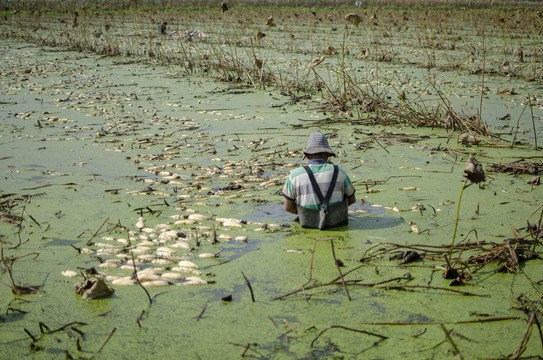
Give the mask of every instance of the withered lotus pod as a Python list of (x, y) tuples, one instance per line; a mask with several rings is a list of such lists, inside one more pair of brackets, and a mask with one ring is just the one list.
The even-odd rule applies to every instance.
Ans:
[(353, 13), (348, 13), (350, 14), (345, 15), (345, 20), (351, 23), (356, 26), (358, 26), (361, 22), (362, 21), (361, 17), (357, 14)]
[(103, 298), (111, 296), (114, 291), (112, 288), (108, 287), (104, 280), (102, 278), (94, 277), (89, 277), (82, 283), (76, 283), (75, 286), (76, 293), (80, 294), (84, 300), (89, 300)]
[(325, 56), (323, 55), (318, 58), (314, 58), (309, 65), (310, 68), (312, 69), (321, 63), (325, 60)]
[(466, 163), (466, 166), (464, 170), (465, 175), (470, 182), (472, 183), (476, 183), (477, 184), (485, 181), (486, 179), (484, 171), (481, 164), (479, 163), (470, 155), (470, 157)]

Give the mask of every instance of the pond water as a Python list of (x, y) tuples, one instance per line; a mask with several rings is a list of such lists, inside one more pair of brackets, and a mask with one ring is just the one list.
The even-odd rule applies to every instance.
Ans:
[[(451, 244), (466, 161), (472, 153), (483, 165), (489, 178), (484, 187), (466, 187), (461, 203), (456, 240), (476, 239), (498, 243), (515, 236), (512, 227), (520, 229), (539, 220), (541, 187), (524, 183), (532, 176), (494, 173), (487, 168), (491, 162), (540, 157), (532, 145), (516, 148), (460, 145), (444, 129), (405, 128), (326, 122), (327, 116), (309, 103), (287, 104), (291, 99), (271, 90), (243, 89), (205, 77), (187, 76), (184, 67), (147, 65), (120, 58), (62, 51), (26, 43), (1, 40), (1, 95), (0, 162), (2, 214), (21, 215), (0, 222), (0, 239), (5, 260), (0, 277), (0, 330), (3, 356), (49, 358), (62, 356), (106, 358), (233, 358), (242, 355), (258, 358), (453, 358), (457, 351), (468, 358), (505, 357), (518, 351), (529, 319), (519, 308), (527, 298), (541, 314), (541, 260), (525, 261), (517, 274), (496, 273), (492, 264), (475, 273), (467, 285), (452, 288), (464, 293), (447, 292), (450, 281), (442, 278), (444, 262), (427, 258), (405, 266), (385, 255), (360, 263), (362, 257), (390, 244), (435, 246)], [(302, 163), (301, 155), (309, 133), (320, 127), (340, 156), (333, 160), (347, 171), (357, 189), (357, 204), (351, 207), (348, 226), (327, 231), (303, 230), (282, 208), (280, 190), (289, 171)], [(183, 278), (167, 278), (170, 286), (146, 287), (153, 304), (140, 286), (112, 285), (114, 280), (130, 277), (132, 262), (126, 239), (130, 238), (139, 269), (155, 274), (181, 274)], [(89, 268), (96, 268), (115, 290), (110, 298), (85, 301), (73, 289)], [(352, 280), (347, 291), (340, 285), (317, 287), (276, 299), (306, 286), (330, 283), (339, 276), (332, 254), (344, 264), (345, 280)], [(15, 284), (41, 287), (38, 294), (13, 295), (6, 260), (17, 258), (10, 268)], [(489, 120), (504, 115), (504, 110), (489, 104), (505, 101), (500, 96), (488, 96)], [(362, 285), (384, 283), (395, 278), (404, 278), (390, 283), (421, 286), (402, 289)], [(541, 354), (541, 345), (532, 337), (523, 356)], [(197, 268), (175, 269), (181, 261), (191, 261)], [(65, 270), (76, 271), (76, 277), (62, 276)], [(188, 278), (204, 280), (208, 284), (192, 284)], [(507, 99), (511, 111), (521, 108)], [(528, 132), (518, 138), (531, 143)]]

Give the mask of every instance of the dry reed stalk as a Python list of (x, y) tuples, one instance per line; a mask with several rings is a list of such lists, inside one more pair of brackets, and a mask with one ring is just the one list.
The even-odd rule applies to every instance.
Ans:
[(105, 341), (95, 354), (90, 358), (91, 360), (95, 358), (95, 356), (99, 354), (104, 348), (110, 340), (115, 332), (116, 332), (117, 328), (115, 326)]
[(326, 332), (331, 329), (341, 329), (358, 333), (360, 333), (380, 338), (379, 342), (381, 341), (390, 338), (387, 336), (381, 335), (376, 333), (347, 327), (340, 325), (332, 325), (319, 332), (319, 333), (312, 341), (310, 346), (313, 347), (315, 342)]
[(533, 128), (534, 136), (534, 150), (538, 151), (539, 149), (537, 143), (537, 134), (534, 117), (533, 110), (533, 108), (530, 94), (528, 94), (529, 105), (530, 107), (532, 124)]
[(375, 322), (359, 323), (359, 325), (385, 326), (435, 326), (443, 324), (444, 325), (469, 324), (476, 324), (496, 322), (503, 321), (517, 321), (522, 319), (517, 316), (508, 316), (506, 317), (499, 317), (485, 318), (474, 320), (455, 321), (438, 323), (436, 322)]
[(453, 330), (449, 331), (447, 331), (447, 330), (443, 324), (442, 322), (440, 325), (445, 335), (447, 340), (451, 345), (453, 349), (454, 355), (456, 355), (459, 359), (463, 359), (463, 357), (455, 344), (450, 336), (450, 332)]
[(485, 75), (486, 63), (486, 57), (485, 38), (485, 34), (484, 21), (482, 24), (482, 37), (483, 63), (482, 77), (481, 84), (480, 101), (478, 117), (479, 124), (482, 120), (482, 108), (483, 104), (484, 86)]
[[(260, 89), (265, 84), (273, 84), (280, 88), (297, 89), (309, 92), (315, 92), (323, 88), (327, 89), (330, 110), (339, 112), (352, 111), (361, 100), (370, 103), (374, 100), (379, 99), (379, 94), (383, 92), (381, 88), (381, 79), (384, 78), (376, 60), (374, 64), (377, 72), (377, 87), (373, 88), (370, 96), (367, 91), (361, 91), (360, 83), (355, 80), (354, 73), (346, 69), (346, 54), (349, 49), (351, 32), (344, 32), (342, 51), (339, 69), (328, 69), (337, 74), (336, 81), (342, 86), (335, 89), (320, 76), (315, 77), (315, 82), (311, 84), (297, 76), (297, 81), (290, 83), (289, 76), (284, 76), (281, 71), (274, 73), (266, 73), (261, 69), (254, 67), (253, 57), (248, 53), (243, 56), (236, 55), (244, 40), (241, 36), (228, 42), (229, 57), (236, 61), (224, 61), (225, 55), (209, 57), (202, 51), (203, 47), (192, 47), (196, 52), (187, 52), (184, 43), (180, 42), (183, 59), (180, 63), (190, 72), (197, 68), (204, 70), (212, 68), (219, 72), (221, 77), (233, 81), (247, 81)], [(118, 38), (109, 37), (106, 44), (102, 45), (101, 39), (95, 39), (90, 30), (89, 19), (82, 17), (77, 28), (77, 33), (73, 36), (67, 33), (64, 40), (60, 39), (58, 34), (54, 32), (38, 41), (48, 41), (57, 45), (63, 45), (78, 50), (88, 47), (93, 51), (116, 54), (122, 51), (128, 56), (135, 56), (142, 55), (138, 45), (138, 37), (125, 34)], [(409, 124), (427, 126), (444, 126), (434, 116), (440, 112), (432, 112), (426, 121), (424, 112), (420, 115), (411, 108), (405, 111), (396, 113), (397, 122), (401, 124), (402, 118)], [(170, 52), (163, 45), (159, 48), (152, 44), (148, 51), (152, 51), (156, 59), (165, 63), (177, 61), (176, 55)], [(478, 132), (488, 132), (487, 128), (479, 126), (476, 123), (472, 125), (466, 124), (465, 128), (472, 128)], [(219, 54), (216, 50), (221, 43), (210, 43), (208, 51), (212, 54)], [(381, 122), (387, 118), (386, 114), (381, 115), (382, 111), (379, 107), (377, 119)], [(449, 115), (454, 122), (447, 126), (447, 122), (443, 123), (448, 128), (455, 125), (457, 121), (450, 110)], [(433, 52), (437, 51), (432, 39), (430, 43)], [(238, 25), (233, 23), (228, 25), (235, 29)], [(377, 50), (376, 57), (379, 52), (379, 44), (375, 42)], [(378, 21), (378, 27), (382, 28), (383, 21)], [(228, 19), (222, 14), (223, 23)], [(140, 17), (135, 17), (140, 25)], [(233, 30), (234, 34), (243, 32)], [(371, 86), (368, 80), (365, 85)], [(231, 45), (235, 40), (237, 45)], [(20, 27), (24, 29), (22, 21)], [(267, 59), (262, 59), (265, 64)]]
[(525, 351), (531, 335), (534, 322), (535, 318), (535, 312), (531, 312), (529, 320), (518, 350), (512, 355), (511, 359), (517, 360)]
[(145, 287), (143, 286), (138, 277), (137, 268), (135, 263), (135, 259), (134, 254), (132, 248), (132, 244), (130, 238), (130, 232), (128, 228), (123, 226), (119, 224), (119, 227), (122, 228), (126, 231), (127, 235), (128, 247), (131, 257), (133, 268), (133, 276), (139, 286), (143, 289), (147, 296), (149, 301), (150, 306), (153, 302), (151, 297), (149, 293)]
[(251, 284), (243, 272), (242, 270), (241, 272), (243, 277), (250, 291), (252, 303), (253, 302), (254, 304), (255, 300), (254, 294)]

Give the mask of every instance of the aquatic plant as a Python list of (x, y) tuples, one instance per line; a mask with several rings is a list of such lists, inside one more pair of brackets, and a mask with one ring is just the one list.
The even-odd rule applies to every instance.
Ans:
[(455, 269), (451, 259), (455, 243), (458, 226), (460, 211), (460, 207), (463, 194), (466, 187), (472, 184), (480, 184), (486, 180), (485, 174), (481, 164), (476, 161), (471, 154), (468, 160), (467, 159), (465, 170), (464, 168), (465, 178), (460, 193), (457, 207), (457, 211), (454, 230), (448, 255), (445, 255), (445, 259), (447, 263), (447, 268), (442, 277), (449, 279), (455, 279), (460, 276), (465, 277), (470, 275), (461, 274)]

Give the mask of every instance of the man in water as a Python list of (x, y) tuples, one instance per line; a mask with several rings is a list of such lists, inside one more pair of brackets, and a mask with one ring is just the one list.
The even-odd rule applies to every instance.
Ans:
[(317, 228), (322, 229), (340, 226), (348, 223), (348, 206), (356, 201), (354, 188), (348, 176), (339, 166), (328, 163), (329, 158), (336, 155), (330, 148), (326, 136), (318, 130), (309, 135), (307, 146), (303, 156), (308, 158), (308, 165), (294, 169), (290, 174), (283, 187), (284, 205), (285, 210), (294, 214), (298, 214), (301, 226), (307, 228)]

